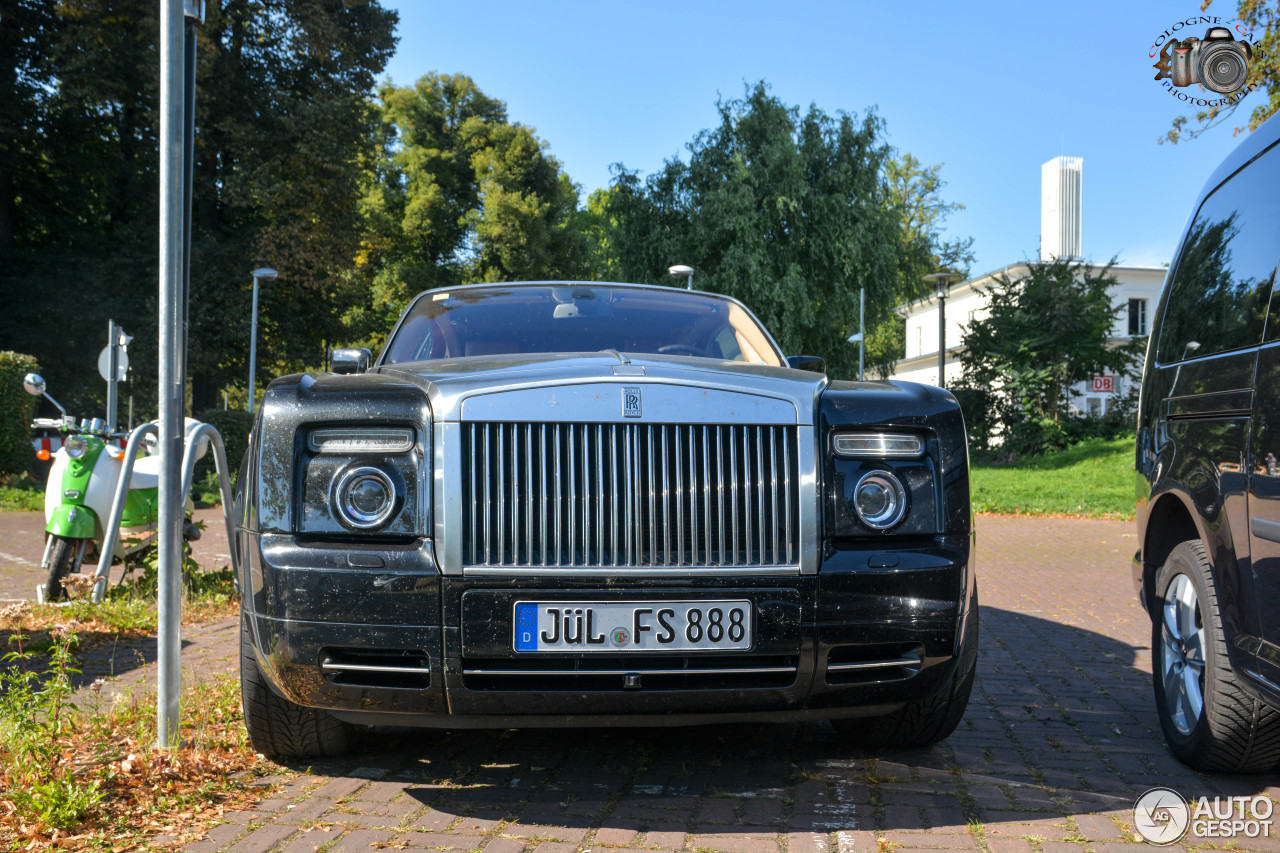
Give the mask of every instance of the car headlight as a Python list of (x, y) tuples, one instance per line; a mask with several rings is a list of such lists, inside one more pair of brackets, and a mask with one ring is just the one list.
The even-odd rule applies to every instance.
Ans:
[(878, 469), (867, 472), (859, 480), (853, 491), (851, 499), (852, 508), (862, 523), (875, 530), (887, 530), (899, 524), (905, 516), (907, 508), (907, 491), (898, 476), (892, 472)]
[(389, 475), (380, 468), (369, 466), (360, 466), (346, 470), (336, 481), (333, 490), (333, 506), (340, 520), (349, 527), (360, 530), (376, 529), (386, 523), (394, 511), (399, 500), (396, 487)]
[(925, 449), (922, 437), (910, 434), (864, 432), (835, 433), (832, 440), (833, 450), (836, 456), (846, 458), (914, 458), (922, 456)]
[(71, 435), (64, 441), (63, 448), (68, 456), (73, 459), (79, 459), (83, 457), (88, 449), (88, 443), (84, 437), (79, 435)]

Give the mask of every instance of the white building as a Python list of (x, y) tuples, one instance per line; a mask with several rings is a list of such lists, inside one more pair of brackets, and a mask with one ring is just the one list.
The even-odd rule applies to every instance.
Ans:
[[(1082, 158), (1058, 157), (1042, 166), (1042, 215), (1041, 260), (1081, 257)], [(988, 316), (988, 296), (984, 291), (1002, 276), (1015, 280), (1028, 275), (1027, 263), (1013, 263), (949, 288), (945, 305), (945, 384), (951, 386), (961, 378), (962, 336), (973, 321)], [(1120, 308), (1110, 337), (1115, 343), (1148, 334), (1151, 317), (1160, 295), (1167, 270), (1163, 267), (1116, 265), (1109, 271), (1118, 282), (1112, 289), (1113, 304)], [(894, 309), (906, 322), (905, 356), (895, 364), (893, 378), (938, 385), (939, 301), (934, 294), (926, 298)], [(1076, 385), (1072, 403), (1080, 412), (1098, 415), (1105, 414), (1111, 398), (1129, 392), (1120, 376), (1100, 376)]]
[[(945, 307), (946, 337), (945, 379), (948, 386), (954, 385), (961, 377), (962, 336), (972, 321), (988, 316), (988, 296), (983, 291), (1003, 275), (1015, 280), (1026, 275), (1029, 269), (1024, 262), (1010, 265), (950, 287)], [(1110, 337), (1117, 343), (1132, 337), (1148, 335), (1152, 313), (1158, 301), (1167, 270), (1162, 267), (1118, 266), (1111, 267), (1111, 274), (1119, 281), (1112, 291), (1112, 303), (1122, 307)], [(930, 297), (895, 309), (906, 321), (905, 357), (896, 363), (893, 378), (936, 385), (938, 381), (939, 307), (937, 297)], [(1100, 415), (1105, 413), (1109, 398), (1128, 393), (1121, 377), (1109, 376), (1076, 386), (1081, 395), (1073, 398), (1073, 405), (1082, 412)]]

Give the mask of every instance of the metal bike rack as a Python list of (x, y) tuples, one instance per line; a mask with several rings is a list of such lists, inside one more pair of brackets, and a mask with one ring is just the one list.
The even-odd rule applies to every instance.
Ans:
[[(108, 523), (105, 527), (99, 562), (95, 574), (97, 580), (92, 599), (95, 604), (101, 602), (109, 583), (109, 572), (119, 534), (121, 520), (138, 451), (145, 436), (159, 432), (156, 423), (144, 423), (130, 433)], [(220, 434), (212, 424), (203, 423), (189, 432), (184, 450), (181, 500), (185, 505), (192, 483), (196, 458), (195, 449), (203, 438), (208, 437), (214, 453), (215, 467), (219, 476), (219, 484), (233, 573), (238, 587), (239, 577), (238, 556), (236, 552), (233, 521), (233, 501), (225, 449)]]

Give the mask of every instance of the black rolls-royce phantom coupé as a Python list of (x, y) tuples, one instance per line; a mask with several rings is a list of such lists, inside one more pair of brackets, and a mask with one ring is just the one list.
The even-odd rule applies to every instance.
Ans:
[(242, 676), (246, 724), (255, 748), (269, 755), (316, 756), (343, 752), (363, 724), (455, 728), (590, 725), (676, 725), (747, 720), (829, 720), (847, 737), (871, 745), (922, 745), (948, 736), (963, 714), (974, 676), (978, 626), (966, 440), (959, 407), (946, 390), (911, 383), (831, 381), (818, 358), (786, 357), (752, 313), (738, 301), (709, 293), (639, 285), (546, 282), (470, 286), (422, 293), (404, 313), (376, 362), (363, 350), (335, 350), (330, 371), (287, 376), (270, 383), (239, 474), (237, 545), (243, 558)]

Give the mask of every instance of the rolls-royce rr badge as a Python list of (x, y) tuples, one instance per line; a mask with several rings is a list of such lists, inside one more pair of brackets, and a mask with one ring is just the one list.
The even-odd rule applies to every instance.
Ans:
[(622, 390), (623, 406), (623, 413), (624, 417), (640, 418), (642, 414), (641, 399), (641, 389), (638, 387), (624, 387)]

